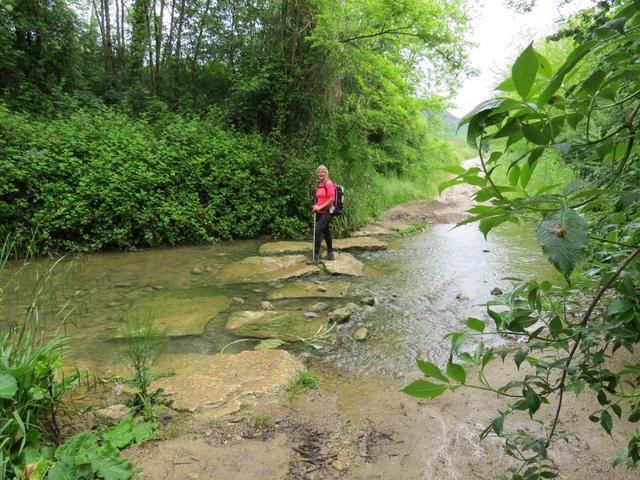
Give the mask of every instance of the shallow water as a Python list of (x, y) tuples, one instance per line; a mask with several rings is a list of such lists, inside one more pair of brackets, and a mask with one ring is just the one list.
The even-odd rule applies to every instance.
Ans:
[[(510, 284), (504, 277), (554, 279), (553, 270), (542, 258), (531, 230), (526, 227), (512, 225), (501, 228), (486, 241), (476, 226), (433, 225), (421, 234), (405, 238), (391, 238), (389, 251), (355, 254), (366, 264), (364, 277), (352, 279), (351, 298), (321, 300), (337, 307), (371, 292), (377, 300), (376, 308), (364, 310), (355, 320), (344, 325), (335, 345), (319, 355), (322, 361), (354, 373), (376, 373), (395, 377), (414, 370), (414, 358), (418, 356), (441, 363), (448, 355), (448, 343), (441, 339), (447, 332), (462, 328), (468, 316), (484, 317), (484, 309), (479, 305), (491, 298), (490, 292), (496, 285), (506, 290)], [(189, 353), (212, 354), (238, 338), (224, 329), (228, 314), (236, 310), (257, 310), (269, 292), (297, 279), (267, 283), (225, 284), (216, 273), (236, 261), (256, 254), (263, 240), (227, 242), (212, 246), (186, 247), (122, 253), (108, 253), (85, 255), (73, 260), (66, 274), (58, 276), (57, 287), (49, 311), (47, 329), (54, 329), (53, 311), (72, 295), (76, 309), (64, 331), (71, 336), (71, 357), (78, 362), (95, 366), (105, 373), (120, 363), (121, 345), (117, 338), (136, 303), (169, 295), (202, 299), (210, 296), (243, 297), (245, 305), (230, 307), (210, 320), (203, 334), (170, 338), (168, 353)], [(5, 322), (19, 314), (29, 296), (36, 270), (47, 269), (47, 262), (39, 261), (23, 272), (20, 290), (5, 290), (4, 307), (0, 313)], [(305, 311), (317, 298), (271, 300), (276, 310), (296, 310)], [(367, 326), (371, 334), (366, 342), (354, 342), (349, 334), (359, 325)], [(226, 351), (253, 348), (254, 341), (235, 344)], [(309, 280), (332, 280), (323, 274)]]

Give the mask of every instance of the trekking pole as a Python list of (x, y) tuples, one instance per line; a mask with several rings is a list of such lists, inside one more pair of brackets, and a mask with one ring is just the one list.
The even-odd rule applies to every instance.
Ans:
[(312, 260), (315, 264), (316, 259), (315, 258), (315, 246), (316, 226), (316, 216), (315, 212), (312, 212), (313, 218), (313, 228), (312, 247)]

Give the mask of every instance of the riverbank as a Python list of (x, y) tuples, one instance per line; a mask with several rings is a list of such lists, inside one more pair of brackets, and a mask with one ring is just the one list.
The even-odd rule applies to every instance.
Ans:
[[(397, 375), (364, 373), (341, 365), (342, 361), (328, 361), (321, 355), (304, 355), (300, 357), (320, 380), (320, 389), (308, 391), (292, 403), (288, 402), (284, 379), (279, 392), (260, 395), (259, 400), (238, 404), (233, 414), (211, 415), (211, 411), (197, 411), (174, 419), (170, 438), (133, 447), (126, 454), (134, 463), (144, 469), (139, 479), (186, 479), (233, 478), (248, 480), (258, 477), (280, 479), (446, 479), (491, 478), (514, 465), (503, 453), (499, 442), (492, 439), (479, 441), (479, 434), (496, 414), (501, 401), (489, 393), (463, 389), (429, 401), (417, 400), (401, 393), (400, 389), (419, 375), (418, 369), (396, 371)], [(615, 426), (612, 437), (604, 435), (600, 426), (587, 420), (593, 400), (587, 391), (579, 398), (568, 398), (560, 426), (576, 434), (570, 443), (558, 443), (551, 453), (566, 479), (599, 478), (623, 479), (635, 477), (623, 468), (611, 469), (611, 456), (623, 447), (632, 430), (627, 422), (624, 431)], [(416, 202), (393, 209), (363, 231), (401, 230), (417, 221), (448, 224), (463, 217), (469, 201), (469, 191), (458, 185), (438, 199)], [(494, 362), (487, 371), (488, 380), (502, 386), (519, 373), (509, 361), (504, 365)], [(528, 417), (511, 418), (508, 429), (530, 428)], [(351, 343), (349, 352), (358, 355), (359, 343)], [(392, 370), (396, 352), (387, 351)], [(399, 296), (392, 301), (400, 303), (411, 299)], [(544, 413), (551, 414), (552, 404)]]

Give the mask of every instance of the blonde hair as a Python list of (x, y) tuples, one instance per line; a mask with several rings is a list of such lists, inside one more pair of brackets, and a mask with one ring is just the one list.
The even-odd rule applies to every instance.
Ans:
[(321, 164), (320, 166), (319, 164), (316, 170), (322, 170), (326, 172), (327, 176), (329, 175), (329, 171), (328, 169), (325, 165)]

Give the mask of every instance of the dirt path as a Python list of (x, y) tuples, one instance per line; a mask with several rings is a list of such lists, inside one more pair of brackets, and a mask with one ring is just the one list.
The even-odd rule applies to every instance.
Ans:
[[(197, 413), (174, 417), (168, 439), (149, 443), (129, 449), (127, 455), (144, 470), (137, 478), (150, 480), (359, 479), (410, 480), (427, 479), (491, 479), (514, 465), (502, 451), (501, 442), (495, 439), (478, 440), (480, 433), (506, 402), (487, 392), (462, 389), (430, 401), (420, 401), (402, 394), (399, 390), (413, 378), (399, 382), (378, 378), (353, 378), (312, 358), (308, 368), (320, 378), (321, 389), (307, 392), (291, 405), (286, 404), (284, 392), (280, 398), (267, 398), (257, 407), (242, 410), (234, 415), (213, 420)], [(587, 417), (596, 403), (588, 391), (578, 398), (567, 396), (560, 427), (576, 434), (570, 443), (559, 442), (550, 453), (561, 469), (563, 479), (630, 479), (638, 476), (620, 467), (615, 470), (610, 467), (613, 454), (623, 448), (634, 429), (629, 423), (616, 425), (610, 438), (599, 425), (589, 422)], [(464, 218), (471, 191), (466, 185), (448, 189), (440, 199), (416, 202), (396, 207), (387, 212), (381, 221), (367, 228), (375, 230), (403, 228), (418, 220), (430, 223), (452, 223)], [(487, 371), (488, 379), (501, 386), (523, 372), (517, 372), (510, 361), (505, 364), (494, 362)], [(525, 415), (508, 420), (505, 428), (513, 430), (533, 428)], [(552, 415), (553, 403), (541, 414)]]

